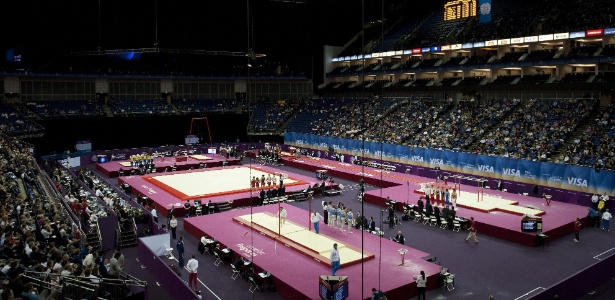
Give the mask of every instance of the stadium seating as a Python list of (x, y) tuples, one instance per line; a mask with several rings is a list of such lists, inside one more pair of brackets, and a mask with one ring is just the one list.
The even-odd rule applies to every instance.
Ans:
[(253, 108), (250, 120), (248, 126), (248, 131), (254, 133), (273, 132), (279, 129), (284, 122), (292, 115), (299, 106), (299, 103), (286, 103), (282, 104), (275, 102), (270, 102), (266, 103), (259, 103)]
[(125, 99), (113, 99), (109, 101), (109, 106), (112, 112), (116, 116), (124, 116), (147, 115), (157, 115), (170, 114), (174, 112), (170, 106), (166, 102), (166, 100), (158, 99), (135, 100)]
[(565, 76), (558, 82), (563, 83), (573, 84), (584, 83), (588, 81), (594, 74), (595, 73), (589, 72), (587, 73), (571, 73), (565, 74)]
[(444, 78), (440, 81), (439, 85), (444, 86), (450, 86), (457, 81), (461, 80), (463, 78), (459, 77), (446, 77), (448, 78)]
[(185, 114), (192, 113), (200, 113), (204, 112), (211, 113), (223, 113), (232, 112), (236, 111), (236, 105), (234, 99), (173, 99), (172, 102), (179, 111)]
[(484, 76), (470, 76), (472, 77), (467, 77), (462, 80), (458, 85), (459, 86), (476, 86), (480, 84), (486, 77)]
[(104, 111), (102, 105), (94, 101), (84, 100), (40, 100), (38, 101), (28, 101), (27, 106), (38, 115), (43, 118), (57, 118), (80, 117), (89, 117), (104, 116)]
[(556, 150), (561, 146), (568, 136), (583, 119), (587, 117), (596, 104), (596, 100), (565, 100), (531, 99), (514, 111), (510, 113), (508, 117), (495, 128), (481, 138), (480, 144), (474, 148), (475, 152), (509, 156), (526, 159), (546, 160)]
[(431, 104), (428, 99), (410, 99), (409, 101), (402, 103), (378, 122), (369, 128), (364, 132), (364, 136), (367, 141), (382, 141), (380, 142), (408, 145), (413, 144), (415, 134), (422, 132), (421, 130), (429, 126), (430, 122), (437, 118), (439, 113), (443, 112), (446, 108), (446, 106)]
[(13, 136), (26, 136), (43, 132), (44, 128), (40, 125), (28, 119), (28, 116), (25, 108), (20, 107), (10, 104), (0, 102), (0, 132)]
[(557, 50), (553, 49), (546, 49), (544, 50), (535, 50), (531, 51), (525, 59), (527, 61), (534, 60), (538, 60), (551, 59), (557, 52)]
[(567, 56), (572, 58), (575, 57), (584, 57), (593, 56), (601, 47), (598, 45), (593, 45), (591, 46), (583, 46), (571, 48), (571, 49)]
[(612, 150), (615, 136), (615, 106), (611, 102), (595, 120), (591, 120), (589, 125), (567, 148), (563, 156), (559, 160), (559, 162), (583, 165), (600, 169), (600, 168), (615, 169), (615, 152)]

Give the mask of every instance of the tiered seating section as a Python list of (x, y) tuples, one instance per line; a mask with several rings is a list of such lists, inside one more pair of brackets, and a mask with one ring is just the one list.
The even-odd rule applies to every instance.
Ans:
[(413, 145), (421, 147), (438, 148), (461, 150), (465, 150), (490, 128), (498, 123), (515, 106), (516, 102), (505, 100), (492, 100), (479, 105), (474, 101), (465, 101), (442, 114), (417, 135), (415, 135)]
[(109, 106), (112, 112), (116, 116), (129, 116), (158, 115), (169, 114), (173, 113), (172, 107), (167, 104), (166, 100), (158, 99), (135, 100), (121, 99), (113, 99), (109, 101)]
[(0, 102), (0, 132), (13, 136), (23, 136), (40, 133), (44, 132), (44, 128), (40, 125), (28, 119), (27, 109), (7, 103)]
[(317, 123), (321, 120), (326, 120), (328, 116), (351, 100), (349, 99), (345, 99), (314, 99), (310, 100), (303, 106), (292, 120), (290, 120), (285, 130), (291, 132), (315, 133), (316, 130), (312, 124)]
[(104, 113), (103, 105), (95, 101), (85, 100), (41, 100), (39, 101), (28, 101), (27, 106), (42, 118), (89, 117), (103, 116)]
[[(354, 99), (345, 101), (344, 105), (341, 105), (330, 114), (327, 119), (321, 119), (314, 121), (311, 125), (313, 133), (319, 135), (327, 135), (346, 138), (355, 138), (368, 126), (372, 124), (387, 111), (397, 105), (397, 100), (393, 99), (387, 99), (372, 98), (368, 99)], [(370, 109), (363, 109), (367, 107)]]
[(591, 121), (590, 126), (584, 131), (582, 136), (574, 140), (568, 147), (561, 162), (588, 166), (598, 168), (602, 168), (615, 169), (615, 152), (613, 149), (615, 138), (615, 106), (612, 102), (599, 117)]
[(286, 102), (282, 104), (276, 102), (262, 103), (258, 104), (253, 108), (247, 131), (254, 133), (264, 133), (277, 131), (286, 120), (295, 112), (299, 105), (296, 103)]
[[(429, 99), (417, 100), (390, 100), (374, 99), (359, 101), (353, 99), (329, 100), (319, 99), (312, 102), (306, 109), (301, 108), (296, 118), (285, 130), (290, 131), (354, 139), (360, 139), (362, 135), (366, 140), (420, 147), (450, 149), (534, 160), (549, 160), (575, 128), (584, 121), (597, 105), (595, 100), (582, 99), (576, 100), (531, 99), (524, 102), (519, 99), (476, 100), (470, 99), (454, 104), (450, 101), (447, 105), (432, 103)], [(300, 128), (301, 122), (310, 124)], [(600, 131), (602, 136), (612, 133)], [(363, 113), (366, 117), (365, 122), (361, 122)]]
[(173, 99), (172, 102), (175, 106), (180, 112), (185, 114), (196, 113), (221, 113), (236, 112), (236, 102), (232, 99)]
[(380, 120), (377, 124), (373, 126), (364, 132), (365, 139), (369, 141), (374, 141), (397, 144), (408, 145), (413, 143), (415, 134), (421, 134), (423, 129), (433, 122), (446, 108), (445, 106), (429, 104), (429, 101), (412, 100), (408, 103), (403, 104)]
[(480, 143), (474, 148), (475, 152), (515, 157), (515, 158), (545, 160), (556, 150), (561, 146), (568, 136), (592, 110), (597, 102), (593, 100), (568, 100), (570, 101), (530, 99), (527, 103), (522, 103), (519, 108), (510, 113), (508, 117), (495, 128), (481, 137)]

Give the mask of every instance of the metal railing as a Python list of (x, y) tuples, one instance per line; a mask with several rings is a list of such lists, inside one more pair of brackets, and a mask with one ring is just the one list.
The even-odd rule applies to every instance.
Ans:
[(68, 275), (64, 276), (57, 274), (51, 274), (31, 271), (27, 271), (22, 276), (34, 285), (41, 292), (47, 289), (51, 292), (55, 291), (61, 294), (61, 299), (73, 300), (88, 299), (123, 299), (128, 296), (144, 292), (147, 286), (147, 282), (138, 279), (122, 271), (118, 279), (104, 278), (92, 278)]

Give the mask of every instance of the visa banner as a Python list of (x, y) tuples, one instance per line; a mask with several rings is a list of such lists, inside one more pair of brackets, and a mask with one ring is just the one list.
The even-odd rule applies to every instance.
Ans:
[(388, 161), (407, 164), (415, 166), (432, 168), (439, 167), (443, 170), (496, 179), (510, 180), (553, 188), (561, 188), (572, 191), (601, 194), (605, 192), (610, 195), (615, 195), (615, 172), (608, 170), (597, 171), (592, 168), (547, 162), (534, 161), (443, 150), (369, 142), (331, 137), (317, 136), (309, 134), (287, 132), (284, 136), (285, 144), (303, 149), (320, 150), (325, 150), (329, 147), (333, 147), (337, 153), (348, 155), (359, 156), (363, 155), (367, 160), (383, 158)]

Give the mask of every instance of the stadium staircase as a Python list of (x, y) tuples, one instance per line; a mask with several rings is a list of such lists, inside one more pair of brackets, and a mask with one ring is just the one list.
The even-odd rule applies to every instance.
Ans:
[(553, 160), (562, 157), (565, 153), (569, 146), (573, 144), (575, 139), (579, 139), (584, 136), (587, 129), (594, 124), (596, 119), (600, 119), (602, 115), (603, 115), (607, 108), (603, 106), (596, 105), (592, 111), (584, 120), (580, 120), (578, 124), (583, 124), (576, 127), (575, 129), (558, 149), (551, 155), (550, 160)]
[(82, 230), (81, 229), (80, 236), (83, 237), (85, 236), (85, 242), (93, 249), (97, 250), (101, 250), (102, 245), (102, 241), (99, 229), (97, 228), (98, 229), (88, 231)]
[(117, 239), (116, 244), (122, 248), (130, 247), (133, 246), (137, 246), (137, 229), (134, 217), (133, 217), (125, 223), (123, 223), (120, 220), (116, 229), (116, 237)]
[(286, 128), (291, 122), (291, 121), (295, 119), (298, 114), (300, 113), (301, 109), (296, 109), (282, 124), (278, 130), (279, 131), (278, 133), (283, 136), (284, 133)]
[(103, 108), (107, 117), (114, 117), (114, 115), (111, 109), (108, 104), (103, 104)]
[(555, 54), (553, 58), (560, 58), (563, 54), (564, 56), (566, 52), (565, 52), (564, 48), (562, 48), (558, 50), (556, 54)]
[(21, 178), (17, 177), (16, 180), (18, 186), (19, 192), (19, 199), (26, 199), (27, 197), (27, 195), (24, 184)]
[(419, 30), (433, 13), (426, 16), (415, 26), (413, 30), (404, 36), (401, 37), (394, 45), (394, 49), (404, 49), (405, 47), (406, 41), (411, 41), (415, 36)]
[(168, 101), (167, 103), (171, 109), (172, 113), (173, 111), (175, 115), (180, 115), (182, 114), (181, 110), (178, 109), (172, 101)]

